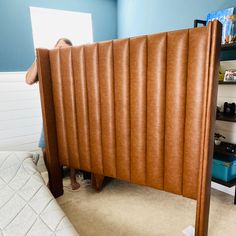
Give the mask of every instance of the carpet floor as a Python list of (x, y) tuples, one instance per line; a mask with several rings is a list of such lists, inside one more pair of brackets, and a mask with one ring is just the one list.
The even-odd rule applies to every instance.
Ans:
[[(137, 185), (117, 180), (113, 180), (107, 183), (100, 193), (94, 191), (89, 183), (80, 179), (81, 188), (75, 191), (70, 190), (69, 183), (69, 179), (64, 179), (64, 195), (56, 199), (72, 223), (81, 236), (160, 236), (174, 236), (183, 235), (182, 231), (190, 225), (194, 225), (195, 217), (195, 212), (196, 202), (186, 198), (147, 187)], [(221, 192), (212, 189), (209, 231), (209, 236), (236, 236), (236, 206), (233, 205), (233, 197)]]

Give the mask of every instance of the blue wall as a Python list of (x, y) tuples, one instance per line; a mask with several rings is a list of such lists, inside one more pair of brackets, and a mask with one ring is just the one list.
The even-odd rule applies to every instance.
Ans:
[(154, 33), (178, 29), (187, 28), (193, 27), (193, 19), (206, 19), (207, 13), (213, 11), (230, 7), (236, 7), (236, 0), (118, 0), (118, 37), (120, 38), (143, 34)]
[(32, 0), (0, 0), (0, 28), (1, 32), (0, 43), (0, 71), (22, 71), (27, 69), (34, 59), (33, 43), (29, 10), (29, 6), (41, 7), (93, 13), (93, 20), (94, 40), (98, 41), (110, 39), (118, 37), (120, 38), (143, 34), (159, 32), (177, 29), (193, 27), (193, 19), (205, 19), (208, 12), (233, 6), (236, 7), (236, 0), (62, 0), (58, 1), (54, 0), (40, 0), (36, 1)]
[(98, 41), (110, 39), (117, 37), (117, 0), (41, 0), (0, 0), (0, 28), (1, 32), (0, 41), (0, 71), (23, 71), (27, 69), (34, 59), (33, 41), (30, 18), (29, 6), (41, 7), (57, 9), (92, 13), (94, 37), (94, 41)]

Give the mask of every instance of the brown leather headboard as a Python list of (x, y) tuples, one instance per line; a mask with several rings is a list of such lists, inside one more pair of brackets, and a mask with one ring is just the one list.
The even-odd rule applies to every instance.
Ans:
[(81, 46), (50, 50), (42, 49), (37, 49), (40, 85), (49, 170), (50, 174), (50, 186), (55, 196), (62, 194), (62, 187), (59, 170), (60, 165), (64, 165), (92, 172), (100, 175), (113, 177), (139, 184), (146, 185), (198, 200), (196, 224), (196, 235), (204, 235), (207, 231), (213, 138), (220, 42), (221, 28), (219, 23), (215, 21), (206, 27), (197, 28), (110, 41)]

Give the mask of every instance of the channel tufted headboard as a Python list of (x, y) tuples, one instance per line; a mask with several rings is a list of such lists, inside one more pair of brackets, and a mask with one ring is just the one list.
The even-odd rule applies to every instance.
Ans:
[(103, 176), (108, 176), (156, 188), (197, 200), (197, 207), (195, 235), (207, 235), (210, 191), (211, 166), (217, 85), (221, 31), (221, 26), (217, 20), (204, 27), (177, 31), (109, 41), (80, 46), (49, 50), (43, 49), (37, 50), (40, 87), (49, 173), (50, 187), (55, 197), (63, 194), (60, 166), (64, 165), (88, 171), (94, 173), (94, 183), (98, 188)]

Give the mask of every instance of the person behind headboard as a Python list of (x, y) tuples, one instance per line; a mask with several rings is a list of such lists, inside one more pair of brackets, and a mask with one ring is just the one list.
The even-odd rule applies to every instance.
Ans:
[[(38, 82), (38, 78), (37, 61), (37, 57), (30, 67), (27, 71), (25, 79), (25, 82), (30, 85), (32, 85)], [(72, 190), (76, 190), (79, 189), (80, 185), (77, 181), (76, 178), (76, 171), (74, 168), (70, 168), (70, 176), (71, 186)], [(44, 138), (44, 131), (42, 127), (41, 134), (38, 146), (42, 149), (44, 161), (47, 169), (47, 167), (46, 150)], [(70, 46), (72, 46), (72, 42), (69, 39), (65, 38), (60, 38), (55, 45), (54, 48), (62, 48)]]

